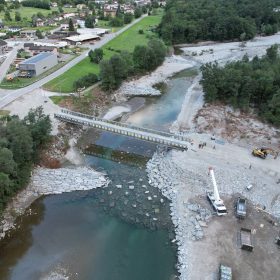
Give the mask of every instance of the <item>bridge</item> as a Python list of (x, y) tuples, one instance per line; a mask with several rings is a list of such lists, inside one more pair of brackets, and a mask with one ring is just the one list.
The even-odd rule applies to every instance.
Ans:
[(176, 148), (183, 149), (187, 149), (190, 142), (189, 139), (183, 136), (155, 130), (141, 127), (124, 123), (117, 122), (103, 119), (88, 115), (68, 110), (62, 109), (60, 113), (55, 113), (54, 117), (62, 121), (80, 125), (92, 127), (114, 133), (135, 138), (138, 139), (165, 145)]

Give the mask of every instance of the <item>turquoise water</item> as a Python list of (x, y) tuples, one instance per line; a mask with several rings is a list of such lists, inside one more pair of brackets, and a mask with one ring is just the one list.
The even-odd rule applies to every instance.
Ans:
[[(55, 271), (72, 279), (117, 280), (169, 280), (174, 279), (176, 272), (176, 247), (171, 244), (170, 240), (174, 238), (172, 224), (169, 215), (169, 202), (161, 196), (158, 190), (148, 184), (144, 165), (136, 166), (126, 163), (90, 156), (85, 156), (86, 164), (107, 173), (112, 181), (108, 188), (104, 189), (48, 196), (38, 200), (32, 204), (32, 214), (21, 217), (17, 224), (21, 227), (13, 232), (12, 236), (0, 244), (0, 279), (24, 280), (47, 279), (51, 272)], [(180, 110), (184, 95), (190, 82), (183, 78), (178, 78), (170, 82), (167, 93), (156, 99), (152, 99), (147, 107), (131, 116), (129, 121), (140, 125), (165, 129), (175, 120)], [(101, 132), (96, 144), (148, 156), (155, 150), (155, 145), (145, 142)], [(129, 190), (128, 185), (133, 185), (135, 189)], [(148, 195), (153, 197), (152, 202), (147, 199)], [(115, 187), (122, 184), (121, 189)], [(88, 133), (96, 134), (95, 130)]]

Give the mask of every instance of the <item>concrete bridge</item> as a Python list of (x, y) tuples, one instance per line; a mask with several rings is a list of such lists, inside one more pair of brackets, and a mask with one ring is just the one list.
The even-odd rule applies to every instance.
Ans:
[(178, 135), (146, 128), (136, 126), (128, 124), (111, 121), (80, 113), (62, 109), (61, 113), (57, 113), (53, 116), (58, 119), (65, 122), (92, 127), (114, 133), (135, 138), (138, 139), (168, 146), (181, 149), (187, 149), (190, 142), (186, 137)]

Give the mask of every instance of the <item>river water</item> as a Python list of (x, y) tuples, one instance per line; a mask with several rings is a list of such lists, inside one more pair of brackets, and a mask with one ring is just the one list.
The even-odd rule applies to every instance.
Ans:
[[(98, 139), (89, 144), (90, 149), (96, 151), (95, 145), (102, 146), (102, 154), (106, 154), (105, 158), (85, 154), (85, 164), (106, 172), (112, 181), (108, 188), (83, 192), (74, 192), (65, 194), (48, 196), (40, 199), (33, 203), (30, 211), (19, 219), (18, 224), (19, 228), (0, 244), (0, 279), (26, 280), (45, 279), (83, 279), (106, 280), (169, 280), (174, 279), (176, 272), (176, 247), (171, 241), (174, 237), (171, 221), (169, 215), (169, 202), (161, 195), (159, 191), (148, 184), (145, 169), (145, 163), (155, 150), (155, 145), (137, 140), (93, 130), (88, 132), (87, 139)], [(180, 77), (169, 81), (166, 93), (161, 97), (149, 99), (146, 107), (128, 118), (128, 122), (148, 127), (166, 130), (176, 118), (180, 111), (184, 96), (190, 83), (189, 79)], [(67, 276), (58, 278), (57, 274)], [(113, 157), (113, 151), (118, 151)], [(128, 153), (133, 156), (127, 157)]]

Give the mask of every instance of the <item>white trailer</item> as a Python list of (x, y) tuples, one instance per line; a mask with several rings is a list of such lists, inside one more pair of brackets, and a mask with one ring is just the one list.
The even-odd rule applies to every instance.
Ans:
[(218, 216), (222, 216), (227, 214), (227, 210), (222, 199), (220, 198), (217, 185), (215, 178), (214, 171), (212, 167), (209, 168), (209, 173), (211, 176), (212, 181), (214, 189), (213, 188), (213, 192), (211, 191), (207, 191), (207, 197), (214, 209)]

